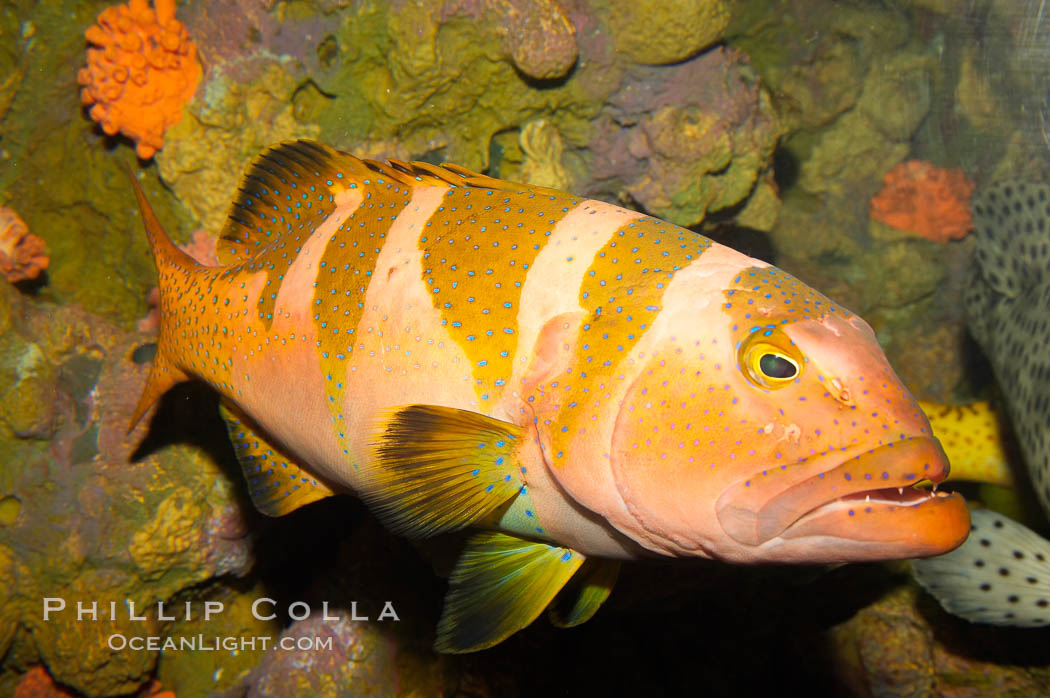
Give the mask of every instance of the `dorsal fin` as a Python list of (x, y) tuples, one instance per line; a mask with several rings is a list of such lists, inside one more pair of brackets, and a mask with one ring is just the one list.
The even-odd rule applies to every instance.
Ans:
[(253, 258), (261, 248), (283, 235), (293, 234), (300, 229), (309, 229), (333, 210), (337, 199), (374, 176), (371, 170), (359, 159), (312, 141), (302, 140), (282, 143), (258, 155), (246, 171), (224, 227), (219, 236), (218, 257), (221, 265), (245, 262)]
[(393, 159), (387, 162), (360, 158), (313, 141), (299, 140), (279, 144), (263, 152), (248, 167), (219, 238), (218, 257), (221, 265), (247, 262), (266, 246), (282, 236), (315, 228), (354, 188), (366, 191), (371, 187), (392, 183), (410, 186), (445, 186), (474, 187), (507, 191), (529, 191), (537, 193), (555, 193), (547, 190), (493, 178), (454, 164), (436, 165), (418, 161), (406, 162)]

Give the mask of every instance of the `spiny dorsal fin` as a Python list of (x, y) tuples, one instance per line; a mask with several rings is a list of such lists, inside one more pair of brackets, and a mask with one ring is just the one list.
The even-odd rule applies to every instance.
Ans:
[(564, 628), (574, 627), (589, 620), (609, 596), (617, 580), (621, 564), (620, 561), (592, 558), (586, 561), (580, 570), (564, 588), (556, 601), (550, 607), (549, 616), (553, 625)]
[(570, 549), (526, 540), (496, 532), (481, 532), (470, 538), (449, 580), (449, 587), (434, 647), (438, 652), (457, 653), (474, 651), (493, 646), (531, 623), (548, 605), (585, 560), (583, 555)]
[(413, 405), (396, 410), (381, 424), (376, 446), (378, 461), (363, 472), (361, 496), (388, 528), (397, 533), (415, 537), (426, 537), (462, 528), (482, 519), (523, 490), (514, 454), (521, 441), (521, 428), (474, 412), (432, 405)]
[(281, 516), (310, 503), (334, 494), (333, 489), (287, 456), (279, 447), (268, 442), (260, 429), (234, 406), (220, 403), (220, 411), (247, 483), (250, 496), (257, 509), (268, 516)]
[(291, 235), (301, 230), (310, 231), (334, 210), (337, 199), (375, 175), (360, 159), (312, 141), (300, 140), (278, 144), (257, 156), (247, 169), (225, 225), (219, 236), (218, 252), (219, 262), (224, 265), (244, 262), (254, 257), (261, 248), (284, 235)]
[(218, 257), (221, 265), (248, 262), (262, 249), (284, 235), (294, 235), (314, 230), (354, 188), (362, 191), (392, 183), (410, 186), (463, 186), (512, 191), (549, 192), (542, 189), (492, 178), (454, 164), (438, 165), (415, 161), (407, 163), (399, 160), (381, 161), (360, 158), (313, 141), (299, 140), (279, 144), (261, 153), (248, 167), (219, 238)]

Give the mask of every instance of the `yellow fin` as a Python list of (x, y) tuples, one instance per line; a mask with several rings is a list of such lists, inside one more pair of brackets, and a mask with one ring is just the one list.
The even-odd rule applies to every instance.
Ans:
[(514, 454), (521, 440), (521, 427), (473, 412), (440, 406), (413, 405), (397, 409), (384, 423), (377, 442), (378, 462), (363, 471), (363, 485), (360, 489), (361, 496), (388, 528), (397, 533), (415, 537), (424, 537), (455, 530), (479, 521), (523, 490)]
[(278, 447), (270, 443), (253, 423), (236, 409), (223, 403), (220, 407), (220, 413), (226, 424), (230, 438), (247, 483), (250, 496), (257, 509), (268, 516), (281, 516), (310, 503), (334, 494), (333, 489), (299, 465)]
[(438, 652), (459, 653), (480, 650), (494, 645), (531, 623), (554, 598), (585, 560), (583, 555), (570, 549), (526, 540), (496, 532), (480, 532), (470, 539), (449, 580), (449, 588), (434, 647)]
[(980, 402), (959, 406), (952, 406), (920, 401), (919, 405), (930, 421), (934, 436), (940, 441), (948, 457), (950, 465), (949, 481), (965, 480), (1010, 486), (1014, 485), (1014, 477), (1010, 468), (1005, 436), (1002, 430), (999, 417), (988, 402)]
[[(549, 616), (553, 625), (564, 628), (577, 626), (589, 620), (609, 596), (617, 579), (621, 564), (618, 560), (592, 559), (587, 560), (581, 569), (572, 579), (559, 597), (558, 601), (551, 606)], [(567, 607), (571, 599), (572, 605)]]

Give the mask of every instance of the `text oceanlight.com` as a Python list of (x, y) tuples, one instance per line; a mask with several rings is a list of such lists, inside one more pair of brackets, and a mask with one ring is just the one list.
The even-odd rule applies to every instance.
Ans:
[(139, 651), (226, 651), (230, 652), (253, 651), (265, 651), (273, 647), (283, 651), (324, 651), (333, 649), (333, 637), (293, 637), (289, 636), (274, 638), (267, 636), (242, 637), (230, 636), (217, 637), (204, 635), (171, 637), (151, 636), (128, 636), (119, 633), (110, 635), (107, 639), (107, 646), (114, 651), (130, 650)]

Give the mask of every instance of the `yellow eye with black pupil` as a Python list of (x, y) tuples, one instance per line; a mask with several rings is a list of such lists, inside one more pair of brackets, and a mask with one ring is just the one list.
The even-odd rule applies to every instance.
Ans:
[(780, 389), (792, 384), (799, 379), (804, 369), (805, 357), (799, 349), (783, 331), (778, 328), (768, 328), (762, 332), (754, 332), (743, 342), (738, 350), (739, 365), (745, 377), (757, 387), (767, 389)]
[(779, 354), (765, 353), (760, 357), (758, 366), (760, 370), (766, 377), (774, 379), (790, 379), (796, 376), (798, 372), (797, 365), (791, 360)]

